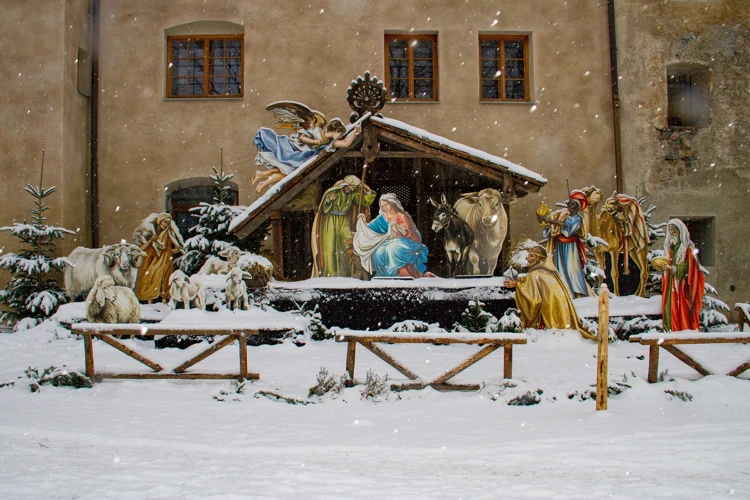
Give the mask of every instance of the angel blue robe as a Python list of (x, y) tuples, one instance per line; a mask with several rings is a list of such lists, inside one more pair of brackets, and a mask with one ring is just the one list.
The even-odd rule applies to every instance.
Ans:
[[(421, 243), (421, 236), (411, 220), (407, 220), (406, 214), (397, 214), (406, 219), (400, 223), (407, 222), (409, 229), (407, 235), (411, 234), (414, 239), (405, 236), (383, 240), (372, 254), (372, 263), (375, 276), (399, 276), (399, 269), (411, 264), (420, 276), (425, 272), (428, 253), (427, 247)], [(382, 213), (367, 225), (374, 233), (385, 234), (389, 232), (390, 225)]]
[(315, 148), (301, 142), (298, 136), (303, 135), (315, 140), (321, 140), (323, 136), (323, 129), (319, 127), (308, 129), (301, 129), (295, 134), (291, 136), (280, 134), (269, 128), (263, 127), (258, 130), (254, 138), (254, 145), (258, 148), (259, 152), (255, 160), (255, 165), (264, 165), (268, 168), (277, 168), (283, 173), (287, 175), (297, 169), (300, 165), (324, 150), (333, 151), (332, 143)]
[[(583, 217), (579, 214), (574, 215), (569, 215), (564, 221), (565, 227), (560, 228), (560, 235), (554, 238), (554, 264), (563, 281), (568, 287), (572, 294), (577, 294), (588, 295), (584, 269), (584, 260), (581, 255), (581, 250), (580, 235), (583, 224)], [(549, 226), (543, 233), (545, 237), (549, 237), (550, 231)], [(575, 241), (566, 242), (560, 241), (560, 238), (568, 239), (572, 239)]]

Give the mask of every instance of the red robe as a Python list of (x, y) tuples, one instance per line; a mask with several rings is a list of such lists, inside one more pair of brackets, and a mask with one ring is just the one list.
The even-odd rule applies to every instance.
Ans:
[[(686, 253), (687, 270), (678, 269), (675, 277), (671, 270), (663, 275), (662, 282), (662, 298), (663, 326), (665, 331), (699, 330), (700, 324), (700, 312), (702, 308), (702, 300), (704, 293), (705, 278), (693, 253), (689, 247)], [(670, 249), (670, 259), (672, 259), (674, 249)]]

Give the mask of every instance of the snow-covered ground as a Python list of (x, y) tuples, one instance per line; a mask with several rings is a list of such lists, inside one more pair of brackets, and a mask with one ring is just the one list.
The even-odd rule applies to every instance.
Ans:
[[(580, 498), (697, 499), (750, 498), (750, 467), (746, 458), (749, 447), (750, 385), (747, 372), (741, 379), (721, 376), (702, 377), (662, 350), (660, 370), (669, 370), (665, 382), (646, 384), (647, 347), (625, 343), (610, 344), (610, 382), (627, 384), (622, 393), (609, 399), (609, 410), (596, 413), (592, 399), (580, 400), (595, 381), (596, 345), (571, 332), (530, 332), (530, 343), (514, 348), (514, 387), (502, 387), (502, 353), (495, 352), (456, 378), (456, 382), (485, 382), (479, 393), (440, 393), (431, 389), (390, 394), (379, 403), (360, 398), (361, 386), (345, 389), (340, 396), (309, 399), (315, 404), (295, 405), (257, 395), (260, 390), (305, 400), (321, 366), (339, 375), (344, 373), (346, 346), (330, 340), (297, 347), (291, 343), (249, 348), (250, 370), (260, 372), (261, 379), (246, 385), (243, 395), (234, 393), (235, 383), (226, 381), (105, 381), (89, 389), (43, 387), (39, 393), (30, 393), (25, 368), (55, 365), (83, 371), (83, 343), (62, 329), (55, 332), (37, 330), (0, 335), (0, 383), (16, 382), (0, 389), (0, 499), (72, 498), (85, 499), (323, 498), (328, 499), (371, 498), (406, 499), (439, 498)], [(385, 346), (422, 376), (432, 376), (478, 348), (470, 346), (417, 345)], [(713, 368), (728, 371), (750, 357), (750, 346), (734, 345), (685, 346), (685, 350)], [(140, 370), (142, 366), (101, 342), (95, 342), (97, 368), (111, 370)], [(400, 381), (404, 378), (361, 346), (357, 351), (357, 379), (363, 380), (368, 369)], [(153, 351), (153, 343), (135, 340), (127, 343), (172, 367), (201, 349)], [(197, 366), (208, 371), (237, 367), (237, 348), (230, 346)], [(530, 390), (542, 400), (535, 406), (508, 406), (507, 401)], [(664, 391), (688, 394), (693, 400), (688, 403)]]

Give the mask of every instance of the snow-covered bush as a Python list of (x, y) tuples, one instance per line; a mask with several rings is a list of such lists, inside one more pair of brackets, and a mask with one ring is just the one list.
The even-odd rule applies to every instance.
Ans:
[(475, 297), (469, 301), (468, 306), (463, 312), (459, 322), (454, 323), (451, 331), (456, 332), (490, 333), (509, 332), (519, 332), (522, 330), (520, 318), (518, 314), (518, 310), (514, 308), (507, 309), (499, 319), (492, 314), (483, 309), (485, 304)]
[(312, 340), (320, 341), (332, 338), (333, 336), (322, 322), (322, 316), (317, 303), (312, 310), (308, 309), (306, 303), (298, 304), (295, 300), (294, 304), (297, 310), (292, 313), (308, 319), (308, 323), (307, 332)]
[(69, 261), (63, 257), (52, 258), (56, 248), (56, 240), (63, 238), (65, 234), (75, 234), (75, 232), (62, 227), (47, 225), (47, 218), (43, 213), (51, 208), (45, 204), (44, 199), (56, 191), (55, 186), (43, 188), (43, 154), (42, 159), (42, 173), (38, 186), (27, 185), (24, 189), (34, 198), (34, 205), (30, 210), (32, 217), (31, 223), (15, 223), (11, 226), (0, 227), (0, 231), (10, 231), (12, 235), (20, 239), (23, 249), (17, 253), (8, 253), (0, 258), (0, 268), (9, 271), (12, 277), (4, 290), (0, 291), (0, 304), (8, 309), (0, 313), (0, 322), (14, 324), (16, 331), (23, 330), (33, 327), (52, 315), (60, 305), (67, 302), (67, 297), (55, 276), (64, 270)]
[(728, 320), (725, 314), (719, 311), (729, 312), (730, 308), (727, 304), (712, 295), (716, 295), (718, 292), (714, 287), (707, 283), (704, 283), (704, 295), (702, 299), (703, 305), (700, 315), (700, 322), (703, 329), (708, 330), (709, 328), (728, 324)]
[(315, 396), (321, 397), (330, 392), (334, 397), (341, 394), (344, 388), (348, 376), (346, 375), (339, 377), (332, 373), (328, 372), (327, 368), (321, 367), (317, 375), (316, 384), (309, 389), (308, 395), (309, 399)]
[(89, 388), (93, 387), (91, 379), (85, 375), (75, 371), (69, 371), (65, 369), (65, 365), (61, 368), (51, 366), (42, 370), (30, 367), (24, 372), (30, 381), (29, 388), (31, 392), (39, 392), (44, 385), (50, 385), (56, 387), (60, 387)]

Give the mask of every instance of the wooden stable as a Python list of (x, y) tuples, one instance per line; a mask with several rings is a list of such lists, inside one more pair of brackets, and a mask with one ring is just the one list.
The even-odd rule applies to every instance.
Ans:
[[(391, 389), (396, 390), (421, 389), (429, 387), (442, 391), (456, 390), (467, 391), (475, 391), (480, 389), (480, 384), (455, 384), (448, 381), (500, 347), (504, 348), (503, 378), (512, 379), (513, 346), (527, 343), (527, 335), (514, 333), (492, 334), (450, 334), (445, 332), (437, 333), (414, 333), (379, 331), (346, 331), (333, 332), (336, 342), (348, 342), (346, 365), (349, 380), (354, 383), (356, 344), (360, 344), (411, 380), (412, 382), (391, 384)], [(430, 379), (423, 378), (392, 356), (376, 343), (400, 344), (428, 343), (435, 345), (466, 344), (482, 346), (481, 349), (455, 366)]]
[[(255, 204), (251, 210), (238, 218), (232, 231), (243, 237), (252, 233), (266, 221), (270, 219), (274, 255), (279, 256), (274, 263), (278, 279), (293, 281), (310, 278), (312, 253), (311, 244), (311, 230), (322, 194), (337, 181), (350, 174), (362, 180), (378, 194), (395, 193), (415, 222), (430, 253), (428, 270), (439, 276), (447, 276), (447, 263), (443, 254), (442, 236), (430, 230), (434, 209), (428, 205), (428, 197), (438, 201), (443, 193), (452, 204), (464, 193), (475, 192), (485, 188), (493, 188), (502, 193), (504, 208), (509, 215), (509, 201), (538, 191), (547, 182), (542, 176), (507, 160), (435, 135), (407, 124), (378, 115), (387, 97), (379, 95), (381, 83), (366, 74), (348, 101), (354, 111), (353, 118), (362, 128), (362, 132), (349, 147), (320, 153), (311, 161), (283, 179)], [(369, 211), (372, 217), (378, 214), (377, 199)], [(371, 93), (363, 99), (358, 93)]]
[[(163, 327), (146, 325), (128, 324), (107, 325), (103, 324), (81, 323), (72, 326), (72, 333), (83, 336), (84, 344), (86, 375), (95, 383), (105, 378), (122, 379), (259, 379), (259, 373), (248, 372), (247, 337), (258, 334), (258, 330), (253, 329), (198, 326)], [(224, 337), (217, 341), (215, 339), (206, 349), (165, 373), (163, 366), (135, 351), (118, 340), (121, 337), (145, 336), (155, 336), (198, 337), (209, 338)], [(93, 340), (96, 338), (151, 369), (152, 373), (125, 373), (97, 372), (95, 368)], [(233, 373), (212, 373), (187, 371), (191, 367), (236, 341), (240, 350), (238, 370)]]
[[(648, 383), (657, 383), (658, 374), (659, 352), (660, 347), (674, 355), (678, 359), (704, 376), (714, 374), (696, 360), (677, 347), (677, 345), (715, 344), (719, 343), (740, 344), (750, 343), (750, 333), (744, 334), (716, 334), (690, 331), (692, 332), (675, 332), (653, 333), (631, 336), (629, 340), (631, 342), (649, 346)], [(743, 363), (726, 375), (737, 377), (750, 368), (750, 360)]]

